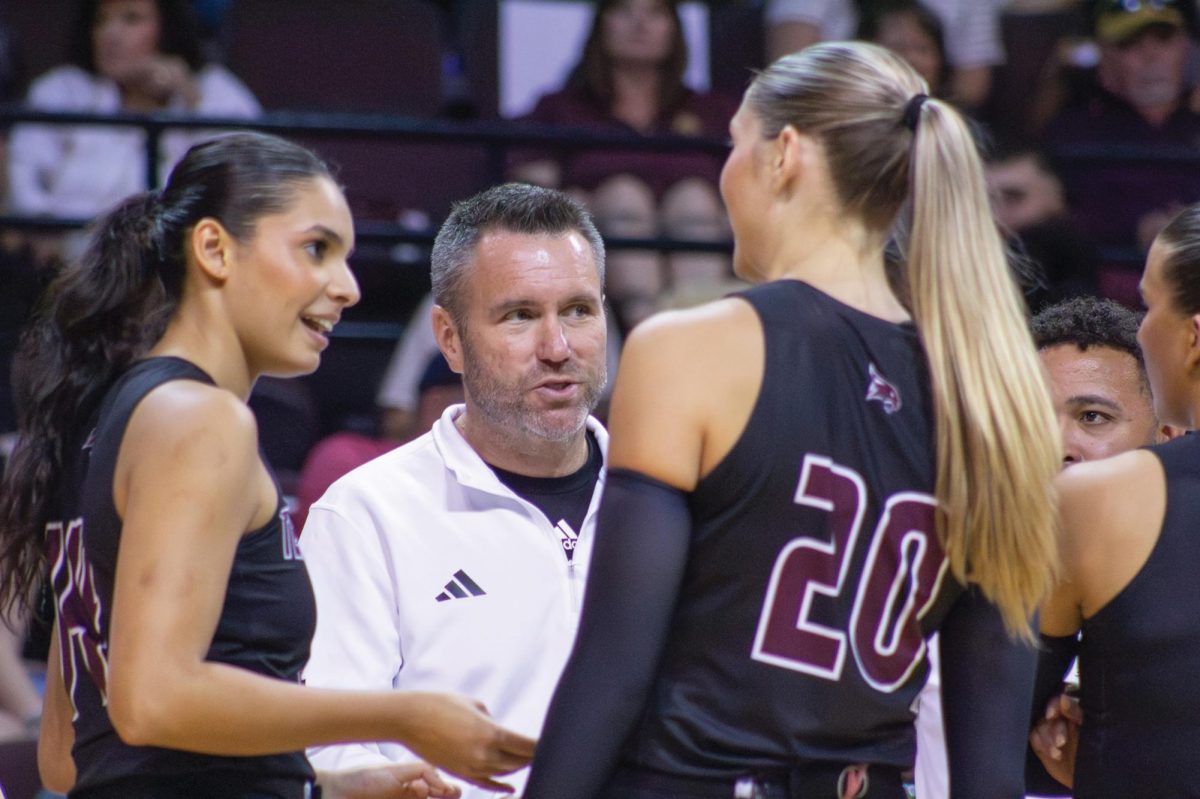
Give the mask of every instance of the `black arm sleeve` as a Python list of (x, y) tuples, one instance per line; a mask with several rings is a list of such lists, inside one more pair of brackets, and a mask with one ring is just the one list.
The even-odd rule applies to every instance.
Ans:
[(570, 658), (552, 700), (524, 795), (525, 799), (590, 799), (599, 791), (617, 763), (621, 747), (641, 713), (657, 671), (687, 559), (692, 524), (684, 492), (633, 471), (612, 470), (606, 480), (578, 635)]
[[(1068, 636), (1041, 636), (1042, 647), (1039, 653), (1032, 708), (1031, 727), (1042, 719), (1049, 700), (1063, 690), (1063, 679), (1078, 651), (1079, 635), (1073, 634)], [(1030, 747), (1027, 751), (1026, 782), (1028, 791), (1041, 796), (1070, 796), (1070, 789), (1060, 783), (1048, 774), (1037, 756)]]
[(1037, 654), (1032, 646), (1009, 637), (998, 610), (973, 586), (964, 591), (948, 615), (940, 631), (942, 689), (945, 730), (950, 777), (950, 795), (956, 799), (1021, 799), (1024, 795), (1025, 758), (1029, 728), (1029, 705), (1032, 696)]

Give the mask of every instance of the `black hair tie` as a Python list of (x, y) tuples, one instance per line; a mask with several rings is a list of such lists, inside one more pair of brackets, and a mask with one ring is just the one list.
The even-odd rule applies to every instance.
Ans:
[(930, 97), (926, 94), (922, 93), (918, 93), (911, 98), (905, 107), (903, 119), (907, 128), (915, 133), (920, 117), (920, 113), (925, 102)]

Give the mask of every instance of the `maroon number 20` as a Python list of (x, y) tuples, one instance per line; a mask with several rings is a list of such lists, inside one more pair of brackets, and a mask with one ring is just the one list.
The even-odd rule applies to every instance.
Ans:
[[(892, 692), (905, 682), (925, 655), (925, 643), (918, 623), (932, 605), (947, 565), (934, 530), (934, 497), (918, 492), (899, 492), (886, 499), (871, 538), (858, 584), (846, 584), (867, 504), (866, 484), (857, 472), (826, 457), (809, 454), (803, 463), (794, 501), (830, 513), (832, 537), (828, 540), (805, 536), (791, 540), (780, 552), (773, 567), (751, 654), (756, 660), (830, 680), (840, 680), (849, 648), (864, 680), (878, 691)], [(847, 590), (856, 591), (851, 611), (840, 627), (811, 619), (814, 595), (837, 597)]]

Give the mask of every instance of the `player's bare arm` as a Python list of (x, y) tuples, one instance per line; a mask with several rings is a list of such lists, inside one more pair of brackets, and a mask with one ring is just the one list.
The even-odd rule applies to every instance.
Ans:
[(45, 788), (59, 793), (66, 793), (73, 787), (75, 780), (75, 766), (71, 754), (74, 738), (71, 704), (62, 677), (59, 654), (57, 621), (50, 639), (46, 676), (46, 686), (37, 748), (38, 768), (42, 783)]
[(231, 755), (253, 755), (297, 749), (313, 743), (381, 739), (406, 740), (419, 753), (469, 780), (486, 783), (487, 775), (519, 769), (532, 753), (533, 741), (501, 730), (471, 701), (445, 695), (319, 691), (204, 660), (220, 613), (235, 548), (242, 535), (266, 522), (275, 511), (275, 489), (259, 459), (254, 418), (237, 398), (216, 388), (181, 381), (167, 384), (149, 395), (132, 417), (119, 460), (114, 494), (124, 522), (112, 621), (110, 712), (120, 733), (128, 742)]

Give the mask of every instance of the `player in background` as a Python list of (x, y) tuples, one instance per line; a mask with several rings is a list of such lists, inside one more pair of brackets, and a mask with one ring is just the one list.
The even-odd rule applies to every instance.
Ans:
[[(1193, 574), (1200, 550), (1194, 527), (1200, 514), (1200, 438), (1186, 434), (1173, 441), (1065, 470), (1057, 481), (1061, 499), (1063, 579), (1043, 605), (1039, 618), (1045, 650), (1039, 669), (1034, 708), (1045, 708), (1073, 656), (1079, 654), (1081, 726), (1067, 725), (1065, 736), (1048, 749), (1035, 733), (1033, 743), (1048, 771), (1080, 797), (1187, 796), (1200, 794), (1200, 688), (1194, 678), (1200, 662), (1200, 594)], [(1138, 333), (1159, 421), (1182, 429), (1195, 430), (1200, 412), (1200, 206), (1188, 206), (1168, 223), (1151, 246), (1139, 288), (1147, 310)]]
[[(1030, 322), (1034, 342), (1047, 375), (1064, 447), (1064, 466), (1101, 459), (1142, 446), (1164, 442), (1179, 434), (1174, 428), (1160, 424), (1155, 416), (1149, 382), (1137, 338), (1140, 315), (1116, 302), (1084, 295), (1060, 302), (1038, 312)], [(946, 754), (941, 714), (940, 680), (933, 669), (919, 699), (917, 726), (918, 743), (915, 776), (916, 794), (923, 799), (946, 799), (948, 795)], [(1068, 795), (1060, 784), (1044, 782), (1047, 775), (1027, 772), (1028, 790), (1039, 795)], [(936, 658), (936, 646), (931, 644), (931, 658)]]

